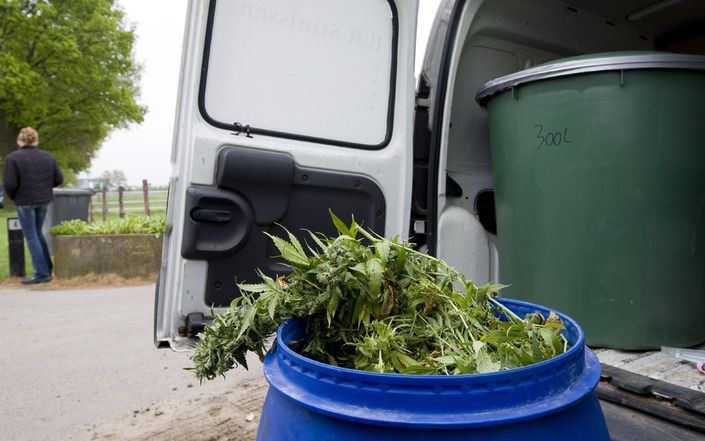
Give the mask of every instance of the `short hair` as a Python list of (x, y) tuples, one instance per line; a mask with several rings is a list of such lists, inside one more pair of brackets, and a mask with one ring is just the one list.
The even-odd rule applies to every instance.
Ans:
[(25, 127), (20, 130), (17, 140), (25, 144), (36, 145), (38, 142), (39, 137), (37, 131), (30, 127)]

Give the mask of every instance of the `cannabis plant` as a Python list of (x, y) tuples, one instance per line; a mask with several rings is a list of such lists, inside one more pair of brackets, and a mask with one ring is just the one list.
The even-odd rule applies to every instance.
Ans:
[(291, 233), (286, 231), (287, 238), (270, 236), (281, 256), (291, 267), (291, 273), (273, 278), (259, 272), (261, 283), (239, 285), (240, 294), (225, 313), (215, 315), (212, 323), (203, 330), (192, 354), (193, 370), (199, 379), (212, 379), (239, 365), (247, 367), (245, 355), (250, 350), (263, 359), (271, 336), (284, 321), (294, 318), (304, 319), (307, 337), (298, 350), (303, 356), (336, 366), (385, 373), (418, 374), (463, 374), (491, 372), (525, 366), (557, 356), (567, 350), (567, 341), (561, 333), (564, 325), (553, 312), (546, 318), (537, 312), (520, 318), (495, 298), (502, 285), (492, 284), (477, 286), (443, 261), (418, 251), (410, 244), (396, 239), (384, 239), (362, 228), (353, 220), (349, 226), (330, 213), (339, 235), (331, 237), (309, 232), (304, 245)]

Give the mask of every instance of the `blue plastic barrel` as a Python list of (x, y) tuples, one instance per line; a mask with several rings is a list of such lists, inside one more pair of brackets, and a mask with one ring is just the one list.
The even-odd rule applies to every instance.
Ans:
[[(600, 374), (600, 365), (595, 355), (585, 346), (583, 332), (572, 319), (560, 314), (566, 326), (565, 336), (572, 347), (559, 357), (529, 366), (495, 373), (448, 376), (381, 374), (336, 367), (305, 358), (288, 347), (288, 342), (305, 340), (305, 327), (301, 321), (289, 321), (280, 327), (277, 334), (277, 345), (267, 356), (264, 363), (264, 372), (270, 386), (263, 409), (257, 437), (257, 441), (326, 440), (459, 440), (525, 441), (538, 440), (610, 441), (603, 414), (594, 393)], [(520, 316), (533, 312), (549, 313), (548, 309), (528, 303), (503, 299), (503, 303)]]

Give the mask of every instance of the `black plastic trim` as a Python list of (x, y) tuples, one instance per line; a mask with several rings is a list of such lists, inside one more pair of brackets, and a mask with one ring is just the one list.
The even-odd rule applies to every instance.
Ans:
[[(292, 140), (325, 144), (336, 146), (368, 150), (377, 150), (382, 149), (390, 143), (393, 133), (396, 87), (397, 81), (399, 25), (398, 11), (394, 0), (386, 0), (390, 6), (393, 29), (390, 80), (390, 90), (388, 102), (387, 123), (387, 129), (384, 140), (378, 144), (363, 144), (351, 142), (283, 132), (257, 127), (248, 126), (247, 133), (259, 135), (283, 138)], [(210, 47), (213, 31), (213, 24), (217, 0), (210, 0), (205, 38), (198, 99), (198, 107), (200, 113), (206, 122), (215, 127), (227, 130), (240, 130), (231, 122), (224, 122), (216, 120), (208, 114), (205, 104), (205, 92), (206, 88), (210, 55)]]
[(428, 165), (430, 145), (429, 112), (427, 103), (431, 90), (426, 75), (422, 74), (419, 79), (416, 97), (417, 101), (414, 112), (413, 151), (413, 166), (411, 210), (409, 221), (409, 227), (412, 234), (412, 241), (417, 247), (426, 246), (427, 240), (425, 232), (416, 231), (415, 223), (420, 220), (425, 222), (427, 217), (426, 205), (428, 200)]
[(266, 225), (275, 222), (281, 218), (287, 210), (296, 168), (294, 160), (289, 154), (241, 148), (225, 148), (218, 154), (218, 163), (216, 175), (216, 187), (232, 190), (244, 196), (249, 202), (255, 217), (255, 224)]
[(656, 39), (655, 44), (655, 48), (658, 50), (668, 50), (670, 46), (676, 44), (704, 36), (705, 34), (705, 19), (700, 19), (682, 28), (667, 32)]
[(476, 194), (473, 206), (474, 213), (478, 218), (483, 227), (486, 231), (495, 235), (497, 234), (496, 209), (494, 194), (494, 189), (490, 188), (481, 190)]
[[(202, 186), (189, 186), (186, 190), (185, 214), (181, 253), (182, 257), (189, 259), (208, 259), (230, 255), (245, 246), (251, 234), (254, 222), (254, 215), (250, 205), (247, 200), (237, 193), (221, 189)], [(227, 220), (215, 222), (206, 215), (205, 219), (195, 215), (199, 212), (207, 212), (228, 213)]]
[(159, 340), (157, 337), (157, 327), (159, 307), (159, 295), (161, 274), (157, 276), (155, 285), (154, 304), (153, 334), (154, 344), (156, 348), (160, 349), (169, 348), (170, 346), (167, 341)]
[[(285, 227), (303, 243), (311, 242), (305, 229), (329, 235), (335, 235), (335, 229), (328, 212), (329, 208), (347, 223), (354, 217), (357, 222), (379, 234), (384, 234), (386, 207), (384, 193), (377, 183), (367, 176), (298, 166), (287, 153), (228, 147), (223, 149), (218, 156), (216, 187), (208, 187), (214, 195), (230, 195), (247, 201), (253, 213), (251, 231), (241, 247), (219, 255), (201, 253), (199, 258), (208, 260), (208, 268), (204, 300), (207, 305), (220, 306), (228, 305), (238, 294), (236, 284), (258, 281), (257, 268), (272, 277), (287, 273), (291, 270), (279, 259), (271, 259), (280, 253), (265, 234), (283, 235)], [(254, 168), (270, 168), (269, 172), (259, 174), (249, 173)], [(273, 209), (263, 212), (257, 204), (271, 205)], [(202, 227), (211, 228), (213, 223)], [(212, 210), (219, 207), (205, 207)]]

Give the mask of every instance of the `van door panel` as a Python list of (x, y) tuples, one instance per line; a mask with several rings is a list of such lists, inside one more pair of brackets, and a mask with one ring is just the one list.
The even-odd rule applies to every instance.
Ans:
[(413, 70), (418, 0), (193, 0), (189, 2), (175, 130), (164, 248), (155, 309), (155, 344), (184, 350), (192, 346), (193, 333), (184, 333), (189, 317), (202, 317), (207, 323), (215, 308), (226, 307), (238, 294), (237, 283), (258, 281), (257, 269), (272, 277), (290, 270), (274, 257), (279, 254), (265, 233), (281, 236), (285, 227), (302, 241), (312, 242), (304, 229), (331, 235), (335, 233), (329, 210), (348, 223), (352, 218), (381, 235), (408, 237), (411, 191), (414, 88)]
[[(194, 229), (197, 238), (192, 240), (188, 237), (189, 231), (185, 229), (184, 244), (201, 244), (209, 238), (215, 239), (207, 242), (207, 253), (182, 255), (186, 257), (208, 258), (209, 264), (205, 295), (206, 305), (227, 306), (237, 294), (236, 283), (255, 282), (258, 277), (256, 271), (260, 270), (271, 277), (291, 271), (279, 260), (271, 258), (279, 254), (265, 233), (282, 236), (284, 227), (297, 236), (302, 243), (311, 242), (304, 229), (331, 235), (335, 233), (329, 214), (329, 209), (348, 222), (354, 217), (356, 221), (380, 234), (384, 234), (385, 216), (385, 201), (381, 188), (368, 178), (359, 175), (318, 170), (298, 166), (288, 154), (231, 147), (222, 150), (219, 154), (216, 175), (217, 189), (205, 194), (228, 195), (221, 198), (222, 206), (214, 205), (215, 199), (207, 199), (211, 210), (233, 211), (233, 222), (201, 222), (201, 229)], [(226, 243), (220, 242), (219, 231), (232, 230), (232, 238)], [(249, 221), (250, 230), (235, 220)], [(239, 239), (236, 247), (234, 238)], [(239, 206), (244, 202), (246, 207)]]

